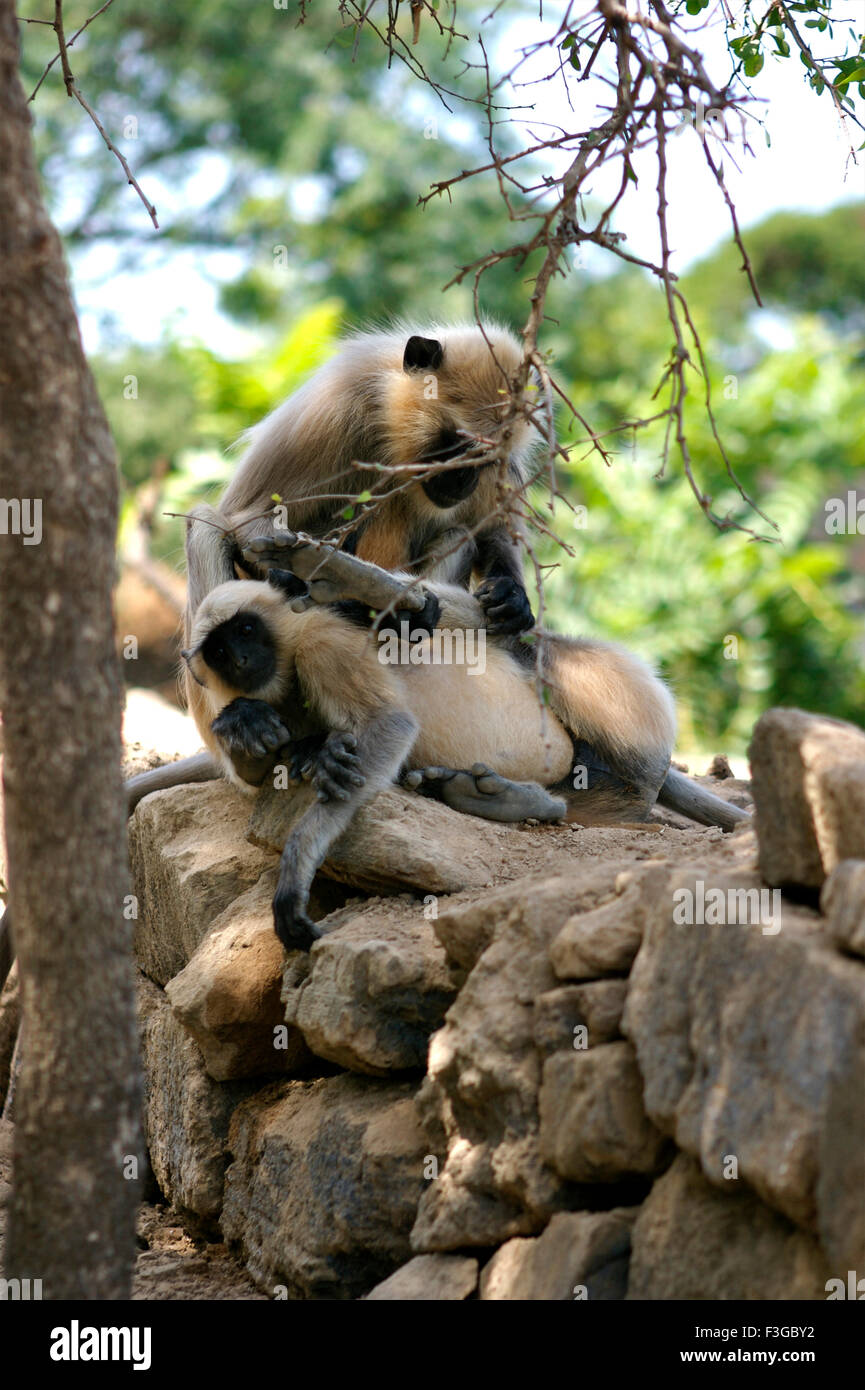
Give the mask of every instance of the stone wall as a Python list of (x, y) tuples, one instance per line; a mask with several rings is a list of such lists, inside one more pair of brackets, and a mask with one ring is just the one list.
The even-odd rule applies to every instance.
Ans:
[[(162, 1193), (189, 1222), (223, 1230), (261, 1290), (276, 1298), (469, 1299), (826, 1299), (829, 1281), (865, 1271), (865, 733), (797, 710), (772, 710), (758, 723), (751, 751), (756, 818), (727, 837), (662, 812), (649, 825), (589, 828), (492, 826), (393, 788), (362, 811), (317, 880), (313, 916), (326, 918), (327, 933), (308, 956), (281, 952), (269, 919), (278, 850), (297, 807), (264, 793), (254, 809), (227, 785), (192, 786), (159, 793), (142, 801), (129, 827), (139, 910), (136, 934), (150, 1160)], [(712, 789), (747, 805), (747, 785), (726, 779)]]

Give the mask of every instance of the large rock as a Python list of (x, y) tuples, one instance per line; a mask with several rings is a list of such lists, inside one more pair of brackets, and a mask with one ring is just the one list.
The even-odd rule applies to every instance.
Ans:
[(244, 834), (249, 812), (249, 799), (226, 782), (177, 787), (149, 795), (139, 805), (129, 822), (129, 843), (134, 892), (138, 900), (138, 916), (135, 923), (134, 950), (140, 969), (161, 986), (184, 968), (214, 922), (229, 905), (253, 886), (266, 870), (274, 870), (274, 854), (251, 847)]
[(285, 1020), (299, 1030), (314, 1053), (354, 1071), (383, 1076), (392, 1071), (425, 1069), (429, 1036), (440, 1025), (456, 991), (444, 952), (419, 904), (406, 901), (400, 916), (386, 905), (360, 910), (347, 908), (327, 919), (327, 935), (315, 943), (308, 957), (297, 955), (290, 958), (285, 973)]
[(416, 1256), (377, 1286), (367, 1296), (367, 1301), (463, 1301), (474, 1292), (478, 1281), (478, 1261), (474, 1258), (454, 1255), (435, 1254)]
[(274, 1297), (348, 1299), (362, 1295), (410, 1258), (409, 1235), (423, 1183), (423, 1159), (429, 1147), (418, 1125), (411, 1084), (346, 1075), (324, 1079), (275, 1083), (239, 1106), (232, 1119), (230, 1145), (234, 1160), (228, 1171), (222, 1226), (227, 1239), (239, 1244), (255, 1282)]
[(481, 1300), (610, 1301), (625, 1299), (632, 1226), (636, 1211), (620, 1208), (604, 1213), (566, 1212), (555, 1214), (540, 1238), (514, 1238), (501, 1247), (482, 1271), (480, 1293)]
[(865, 968), (839, 955), (825, 938), (817, 913), (783, 902), (778, 933), (769, 935), (761, 925), (677, 925), (673, 918), (690, 892), (692, 902), (711, 885), (732, 905), (731, 893), (742, 886), (741, 876), (702, 880), (700, 870), (673, 873), (667, 893), (656, 900), (632, 974), (622, 1028), (635, 1044), (648, 1115), (687, 1152), (698, 1157), (709, 1181), (728, 1190), (724, 1172), (735, 1158), (739, 1177), (771, 1205), (808, 1230), (819, 1231), (831, 1264), (843, 1269), (865, 1267), (865, 1133), (860, 1106), (852, 1099), (863, 1094), (863, 1041), (865, 1037)]
[(535, 1045), (546, 1056), (556, 1051), (583, 1046), (593, 1047), (620, 1037), (620, 1026), (627, 989), (627, 981), (623, 979), (608, 979), (560, 987), (538, 997), (535, 1003), (534, 1034)]
[[(371, 893), (398, 892), (410, 887), (424, 893), (445, 894), (488, 885), (498, 869), (507, 863), (509, 839), (521, 832), (458, 813), (438, 802), (393, 787), (381, 792), (358, 811), (348, 828), (332, 846), (321, 872), (336, 880)], [(286, 837), (309, 804), (307, 788), (277, 790), (267, 785), (258, 794), (248, 823), (248, 838), (257, 846), (281, 853)]]
[(218, 1081), (262, 1075), (294, 1074), (310, 1062), (310, 1053), (298, 1029), (286, 1026), (280, 994), (286, 955), (273, 929), (271, 902), (277, 870), (265, 871), (255, 885), (229, 905), (215, 920), (187, 965), (166, 985), (166, 994), (176, 1016), (200, 1047), (208, 1074)]
[(824, 1300), (830, 1271), (816, 1241), (770, 1210), (741, 1184), (728, 1183), (724, 1192), (708, 1183), (693, 1160), (681, 1154), (667, 1173), (657, 1180), (637, 1217), (632, 1236), (632, 1250), (627, 1298), (631, 1300), (744, 1300)]
[(622, 1040), (584, 1051), (557, 1052), (545, 1061), (539, 1101), (540, 1119), (540, 1146), (543, 1157), (562, 1177), (581, 1183), (615, 1181), (621, 1176), (657, 1173), (664, 1165), (670, 1144), (645, 1115), (642, 1097), (642, 1085), (632, 1045)]
[(844, 858), (865, 858), (865, 732), (851, 724), (795, 709), (775, 708), (764, 714), (755, 727), (749, 751), (756, 811), (761, 873), (769, 885), (820, 888), (825, 878)]
[(550, 956), (555, 972), (560, 978), (586, 980), (629, 970), (640, 945), (647, 908), (656, 889), (666, 882), (670, 867), (664, 863), (656, 863), (638, 870), (629, 870), (619, 875), (616, 881), (616, 897), (588, 912), (583, 911), (569, 918), (550, 947)]
[[(583, 868), (570, 877), (520, 879), (503, 892), (488, 895), (493, 936), (450, 1009), (444, 1026), (431, 1040), (427, 1076), (418, 1095), (418, 1104), (433, 1147), (445, 1156), (444, 1168), (423, 1196), (411, 1242), (419, 1252), (499, 1244), (512, 1236), (533, 1234), (542, 1228), (557, 1209), (576, 1205), (573, 1188), (544, 1163), (538, 1144), (538, 1103), (542, 1056), (535, 1044), (535, 1001), (557, 985), (549, 958), (549, 945), (564, 922), (582, 903), (591, 908), (604, 894), (613, 897), (617, 866), (609, 864), (602, 869)], [(463, 950), (454, 944), (456, 929), (461, 944), (467, 941), (450, 916), (443, 930), (441, 916), (435, 926), (449, 953)], [(469, 934), (473, 941), (483, 929), (479, 912)]]
[(174, 1016), (162, 990), (140, 975), (138, 1005), (144, 1085), (143, 1126), (153, 1172), (162, 1193), (176, 1207), (201, 1219), (206, 1224), (214, 1224), (221, 1208), (228, 1149), (227, 1142), (229, 1123), (234, 1107), (250, 1094), (250, 1084), (239, 1082), (220, 1085), (207, 1076), (199, 1050)]
[(501, 929), (530, 910), (536, 918), (558, 927), (575, 911), (587, 912), (600, 903), (614, 898), (616, 881), (622, 866), (608, 863), (587, 868), (581, 866), (572, 873), (554, 875), (531, 875), (500, 887), (470, 902), (456, 904), (439, 913), (435, 923), (435, 930), (449, 957), (454, 963), (467, 970), (473, 967)]
[(826, 880), (821, 891), (820, 903), (831, 937), (839, 948), (861, 957), (865, 957), (865, 860), (846, 859), (840, 862)]

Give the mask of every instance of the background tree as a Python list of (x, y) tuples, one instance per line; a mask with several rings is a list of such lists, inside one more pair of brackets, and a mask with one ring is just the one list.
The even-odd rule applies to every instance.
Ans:
[(124, 896), (129, 892), (120, 768), (121, 683), (114, 651), (111, 603), (117, 490), (115, 459), (108, 427), (82, 350), (59, 239), (44, 210), (31, 145), (25, 96), (18, 77), (18, 28), (12, 0), (0, 0), (0, 407), (3, 420), (0, 485), (5, 503), (30, 499), (41, 506), (41, 542), (26, 546), (20, 533), (0, 536), (0, 588), (3, 594), (0, 655), (5, 744), (4, 761), (5, 819), (12, 917), (19, 964), (25, 1041), (16, 1098), (14, 1181), (6, 1259), (6, 1277), (40, 1278), (48, 1298), (107, 1299), (129, 1297), (138, 1183), (131, 1179), (139, 1152), (139, 1092), (129, 923), (123, 920)]

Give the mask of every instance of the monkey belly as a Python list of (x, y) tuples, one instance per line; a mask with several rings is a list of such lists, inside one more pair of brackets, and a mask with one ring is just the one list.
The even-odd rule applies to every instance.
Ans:
[(421, 726), (409, 760), (409, 767), (444, 766), (469, 769), (476, 762), (484, 762), (500, 775), (516, 781), (535, 781), (550, 787), (569, 775), (573, 764), (573, 743), (566, 729), (549, 708), (541, 707), (534, 687), (505, 652), (487, 645), (485, 669), (471, 675), (466, 664), (423, 664), (397, 668), (403, 679), (409, 707)]

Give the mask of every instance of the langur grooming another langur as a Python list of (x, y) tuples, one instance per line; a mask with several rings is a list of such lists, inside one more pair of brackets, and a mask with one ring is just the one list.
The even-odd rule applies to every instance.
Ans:
[[(360, 333), (348, 339), (335, 356), (247, 435), (247, 450), (217, 509), (205, 506), (194, 509), (187, 530), (188, 598), (185, 625), (187, 647), (198, 606), (212, 589), (242, 575), (241, 551), (255, 537), (272, 538), (277, 527), (302, 530), (313, 537), (333, 536), (340, 548), (385, 569), (427, 574), (467, 587), (472, 582), (490, 634), (515, 634), (531, 628), (534, 619), (523, 581), (517, 522), (504, 494), (524, 486), (536, 433), (524, 415), (508, 419), (509, 392), (522, 356), (514, 335), (496, 326), (463, 325)], [(206, 754), (176, 765), (173, 784), (218, 775)], [(188, 706), (206, 739), (199, 686), (187, 679)], [(477, 446), (487, 449), (487, 460), (461, 465), (461, 457)], [(268, 726), (256, 729), (254, 710), (247, 710), (249, 739), (268, 735)], [(419, 475), (381, 472), (409, 465)], [(536, 390), (526, 397), (527, 406), (536, 407), (539, 399)]]

